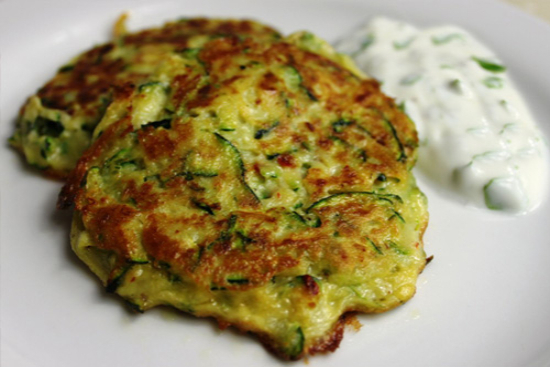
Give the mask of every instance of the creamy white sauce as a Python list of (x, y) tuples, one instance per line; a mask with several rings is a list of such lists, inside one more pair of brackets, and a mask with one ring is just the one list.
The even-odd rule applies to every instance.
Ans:
[(376, 18), (363, 28), (341, 41), (337, 46), (338, 51), (350, 54), (361, 69), (381, 82), (383, 91), (397, 100), (417, 125), (420, 141), (418, 168), (430, 179), (449, 191), (459, 194), (463, 201), (478, 207), (514, 213), (524, 213), (537, 207), (546, 195), (548, 171), (548, 146), (521, 97), (508, 76), (504, 64), (487, 48), (466, 31), (456, 26), (445, 26), (420, 30), (409, 24), (384, 18)]

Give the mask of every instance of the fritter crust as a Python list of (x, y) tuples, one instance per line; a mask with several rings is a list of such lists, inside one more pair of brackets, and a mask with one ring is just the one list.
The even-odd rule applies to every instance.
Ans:
[(336, 349), (341, 339), (346, 312), (383, 312), (405, 302), (414, 295), (416, 278), (426, 263), (421, 239), (428, 220), (425, 197), (416, 186), (411, 170), (416, 157), (417, 137), (413, 123), (396, 106), (393, 100), (381, 93), (377, 82), (357, 75), (346, 59), (334, 53), (324, 42), (305, 32), (280, 40), (262, 40), (221, 37), (207, 42), (199, 49), (189, 49), (168, 56), (148, 83), (122, 85), (93, 135), (98, 138), (82, 156), (59, 196), (59, 208), (75, 205), (71, 245), (79, 257), (99, 276), (109, 292), (116, 292), (140, 311), (159, 305), (170, 305), (200, 317), (214, 317), (223, 325), (232, 325), (241, 330), (255, 333), (268, 348), (287, 360)]
[[(112, 86), (129, 82), (137, 84), (145, 83), (161, 61), (170, 53), (198, 47), (211, 39), (222, 37), (232, 37), (241, 38), (254, 37), (260, 41), (280, 38), (279, 34), (271, 28), (252, 21), (242, 20), (224, 20), (200, 18), (192, 18), (168, 23), (161, 27), (128, 34), (119, 33), (112, 42), (95, 47), (85, 52), (60, 68), (56, 76), (34, 94), (21, 109), (15, 132), (10, 141), (13, 146), (23, 153), (28, 163), (44, 171), (45, 175), (63, 179), (74, 167), (78, 159), (91, 142), (92, 133), (112, 99)], [(121, 21), (116, 28), (120, 30), (124, 27)]]

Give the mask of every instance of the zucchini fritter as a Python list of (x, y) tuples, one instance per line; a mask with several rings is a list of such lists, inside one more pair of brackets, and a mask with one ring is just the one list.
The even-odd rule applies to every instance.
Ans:
[(327, 44), (307, 32), (285, 38), (259, 41), (253, 38), (218, 37), (201, 46), (168, 56), (147, 83), (117, 87), (114, 100), (94, 133), (96, 140), (82, 156), (60, 195), (59, 207), (75, 206), (71, 243), (76, 254), (99, 276), (109, 292), (116, 292), (141, 312), (158, 305), (169, 305), (197, 316), (216, 318), (222, 326), (232, 325), (241, 330), (255, 333), (270, 350), (288, 360), (336, 349), (341, 341), (346, 312), (356, 311), (370, 313), (384, 312), (403, 303), (414, 295), (416, 279), (426, 263), (421, 239), (428, 220), (425, 197), (416, 186), (411, 170), (416, 158), (417, 137), (414, 125), (379, 88), (378, 82), (360, 77), (346, 59), (336, 54)]
[[(253, 37), (262, 42), (280, 38), (279, 34), (271, 28), (252, 21), (228, 20), (217, 20), (197, 18), (168, 23), (161, 28), (151, 29), (131, 34), (118, 33), (113, 41), (93, 48), (74, 59), (60, 69), (55, 77), (33, 95), (21, 109), (15, 132), (9, 143), (23, 153), (28, 163), (42, 170), (47, 175), (64, 179), (74, 166), (84, 150), (90, 145), (93, 130), (102, 117), (112, 98), (112, 86), (126, 82), (141, 84), (147, 81), (150, 75), (165, 56), (173, 52), (191, 52), (211, 39), (228, 36), (242, 38)], [(119, 22), (116, 28), (123, 29), (123, 24)]]

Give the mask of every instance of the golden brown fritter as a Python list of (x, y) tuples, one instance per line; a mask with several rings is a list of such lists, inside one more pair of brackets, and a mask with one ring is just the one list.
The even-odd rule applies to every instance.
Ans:
[(174, 53), (165, 59), (147, 83), (122, 85), (93, 135), (97, 138), (82, 156), (60, 195), (59, 207), (75, 206), (71, 245), (79, 257), (99, 276), (109, 292), (116, 292), (141, 312), (157, 305), (170, 305), (200, 317), (215, 317), (222, 326), (233, 325), (239, 329), (257, 334), (268, 348), (284, 358), (293, 359), (338, 348), (347, 312), (382, 312), (402, 304), (414, 295), (416, 278), (426, 263), (421, 239), (428, 220), (425, 197), (417, 187), (411, 171), (416, 155), (417, 137), (413, 123), (380, 91), (378, 83), (358, 76), (349, 63), (312, 34), (302, 33), (285, 38), (259, 41), (252, 38), (221, 37), (208, 41), (200, 48)]
[[(63, 178), (69, 173), (82, 153), (90, 144), (93, 130), (102, 117), (112, 98), (112, 86), (129, 82), (140, 84), (145, 83), (166, 55), (173, 52), (189, 52), (210, 40), (220, 37), (225, 37), (241, 39), (251, 37), (264, 41), (280, 38), (279, 34), (271, 28), (252, 21), (207, 19), (195, 18), (168, 23), (161, 27), (128, 34), (118, 34), (113, 41), (93, 48), (77, 57), (64, 66), (60, 68), (56, 76), (33, 95), (21, 109), (15, 133), (10, 140), (11, 144), (23, 153), (28, 163), (44, 171), (46, 175)], [(117, 27), (119, 31), (124, 26), (119, 23)]]

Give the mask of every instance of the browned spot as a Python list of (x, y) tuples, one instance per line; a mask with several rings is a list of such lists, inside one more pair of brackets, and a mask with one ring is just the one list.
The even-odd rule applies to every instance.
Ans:
[(315, 296), (319, 294), (319, 287), (317, 283), (312, 276), (306, 274), (306, 275), (303, 276), (303, 279), (305, 287), (309, 294), (313, 295)]
[(82, 209), (82, 215), (83, 221), (89, 232), (93, 237), (95, 245), (103, 249), (116, 251), (119, 255), (119, 261), (129, 257), (134, 243), (135, 238), (125, 231), (125, 226), (133, 220), (137, 214), (136, 210), (128, 206), (115, 204), (90, 210), (87, 208)]
[(172, 85), (174, 91), (173, 95), (173, 99), (174, 105), (180, 105), (190, 92), (195, 90), (199, 83), (201, 78), (199, 74), (194, 73), (190, 68), (186, 68), (186, 72), (176, 76), (174, 78)]
[(281, 88), (278, 88), (279, 80), (273, 73), (269, 72), (265, 74), (264, 74), (259, 84), (259, 86), (262, 90), (272, 92), (276, 92)]
[(176, 151), (176, 143), (171, 138), (168, 131), (163, 129), (155, 129), (147, 125), (146, 127), (138, 131), (138, 137), (141, 144), (148, 159), (152, 161), (157, 161), (163, 157), (170, 157)]
[(285, 154), (282, 154), (277, 157), (277, 161), (281, 167), (295, 167), (295, 163), (294, 158), (292, 155), (284, 153)]
[(159, 198), (153, 191), (154, 183), (150, 182), (146, 182), (139, 186), (136, 185), (135, 181), (129, 180), (127, 182), (125, 190), (122, 192), (121, 199), (123, 201), (128, 201), (132, 199), (136, 202), (136, 206), (141, 210), (152, 210), (159, 205)]
[(149, 254), (158, 260), (166, 261), (166, 259), (173, 259), (178, 257), (176, 255), (179, 251), (178, 242), (161, 232), (156, 218), (148, 217), (148, 225), (144, 228), (142, 241), (144, 248), (147, 252)]

